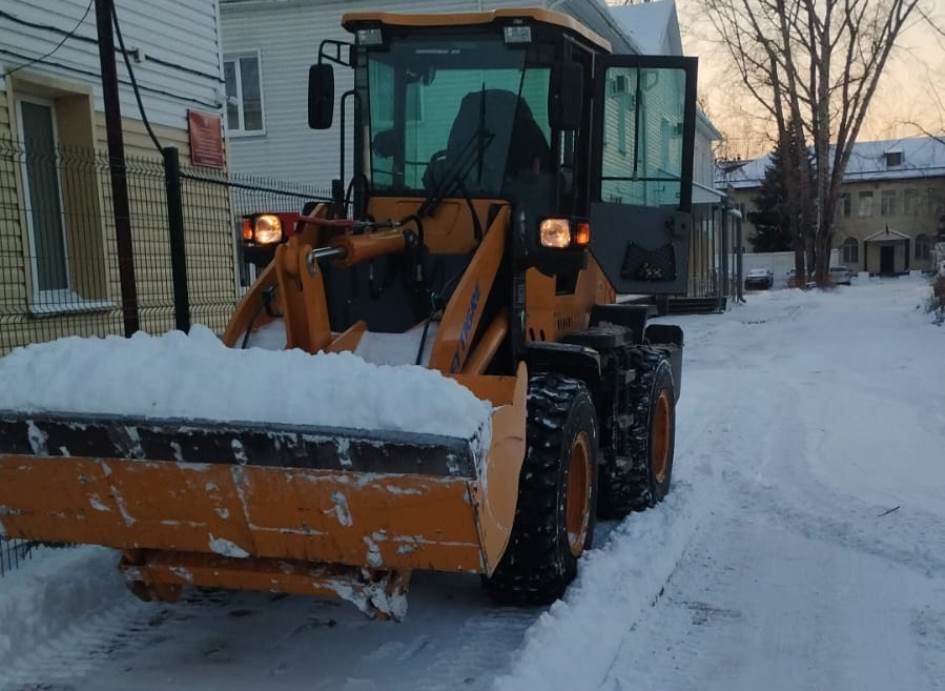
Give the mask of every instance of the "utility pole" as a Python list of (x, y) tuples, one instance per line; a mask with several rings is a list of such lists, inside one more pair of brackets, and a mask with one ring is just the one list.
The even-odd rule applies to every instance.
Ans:
[(139, 329), (138, 307), (130, 219), (130, 209), (127, 186), (120, 104), (113, 32), (113, 0), (95, 0), (96, 19), (108, 148), (114, 217), (125, 336), (129, 337)]

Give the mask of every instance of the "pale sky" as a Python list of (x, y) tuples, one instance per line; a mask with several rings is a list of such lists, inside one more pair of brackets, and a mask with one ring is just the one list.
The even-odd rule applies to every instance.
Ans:
[[(908, 123), (912, 121), (937, 134), (945, 133), (945, 39), (918, 17), (900, 37), (899, 45), (891, 57), (868, 114), (860, 140), (883, 139), (922, 135), (921, 131)], [(770, 141), (765, 134), (771, 129), (767, 118), (759, 117), (758, 108), (751, 96), (741, 89), (728, 58), (723, 49), (713, 42), (714, 34), (711, 23), (699, 13), (703, 0), (677, 0), (677, 5), (685, 53), (700, 57), (700, 96), (711, 118), (728, 140), (727, 156), (753, 157), (770, 149)], [(926, 8), (940, 27), (945, 27), (945, 0), (925, 0)]]

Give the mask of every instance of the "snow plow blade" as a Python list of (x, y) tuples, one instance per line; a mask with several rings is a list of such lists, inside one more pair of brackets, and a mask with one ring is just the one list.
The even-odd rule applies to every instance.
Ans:
[[(513, 520), (524, 428), (524, 372), (522, 377), (483, 377), (500, 407), (493, 411), (491, 449), (481, 449), (481, 439), (325, 427), (239, 424), (84, 415), (0, 413), (0, 535), (49, 542), (104, 545), (124, 551), (122, 566), (135, 592), (146, 599), (173, 600), (185, 585), (322, 594), (330, 591), (355, 602), (365, 610), (397, 615), (397, 609), (385, 606), (417, 569), (491, 573), (502, 555)], [(486, 497), (487, 478), (500, 490)]]

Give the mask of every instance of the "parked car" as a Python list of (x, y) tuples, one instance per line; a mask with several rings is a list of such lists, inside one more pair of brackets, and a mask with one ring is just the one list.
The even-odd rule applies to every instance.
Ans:
[(851, 285), (852, 279), (852, 272), (845, 266), (833, 266), (829, 268), (829, 276), (832, 283), (840, 285)]
[(744, 281), (744, 285), (746, 289), (770, 289), (773, 285), (773, 272), (769, 269), (761, 268), (751, 269), (747, 272)]

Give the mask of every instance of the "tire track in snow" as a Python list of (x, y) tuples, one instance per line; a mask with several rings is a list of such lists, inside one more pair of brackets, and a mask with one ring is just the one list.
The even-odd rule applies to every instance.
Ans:
[[(814, 473), (809, 458), (822, 460), (812, 432), (806, 420), (799, 412), (802, 401), (813, 406), (810, 394), (802, 394), (796, 381), (784, 378), (772, 381), (770, 386), (779, 390), (784, 403), (780, 407), (779, 425), (768, 427), (762, 452), (753, 466), (729, 464), (722, 473), (726, 484), (736, 488), (735, 497), (748, 497), (752, 503), (762, 503), (770, 508), (770, 520), (805, 536), (858, 550), (905, 566), (928, 576), (945, 572), (945, 524), (941, 518), (916, 507), (909, 507), (888, 516), (878, 516), (886, 508), (842, 492), (821, 482)], [(738, 415), (749, 428), (758, 428), (767, 412), (753, 406), (739, 406)], [(797, 453), (784, 453), (785, 449), (793, 448), (802, 442)]]
[(413, 687), (418, 691), (440, 691), (451, 688), (478, 689), (487, 688), (496, 671), (508, 668), (525, 632), (537, 619), (543, 609), (524, 609), (503, 608), (490, 611), (488, 615), (470, 618), (454, 636), (459, 646), (439, 652), (422, 678)]

